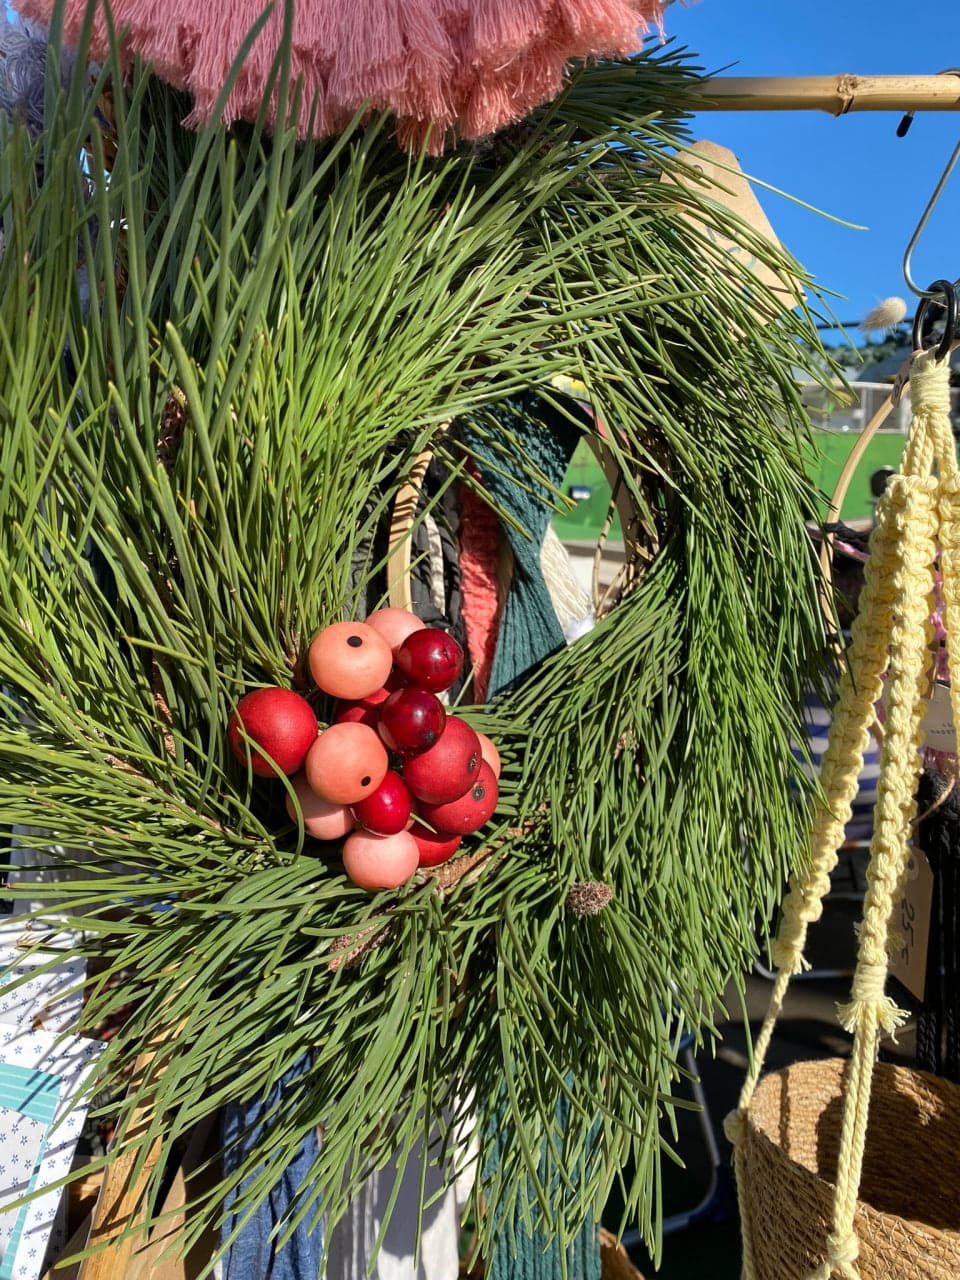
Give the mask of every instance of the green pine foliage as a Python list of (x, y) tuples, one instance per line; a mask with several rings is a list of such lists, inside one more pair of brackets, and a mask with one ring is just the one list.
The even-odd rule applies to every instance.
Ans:
[[(707, 230), (728, 233), (782, 274), (800, 270), (700, 192), (672, 184), (697, 78), (688, 61), (669, 48), (579, 70), (560, 100), (488, 144), (429, 159), (399, 153), (386, 122), (364, 121), (323, 145), (251, 126), (185, 131), (186, 104), (140, 67), (48, 92), (46, 129), (37, 141), (0, 119), (0, 813), (77, 874), (55, 888), (61, 916), (81, 925), (90, 963), (89, 1024), (128, 1004), (133, 1016), (104, 1053), (102, 1082), (124, 1082), (133, 1052), (158, 1050), (122, 1104), (120, 1139), (144, 1156), (156, 1135), (167, 1149), (227, 1099), (258, 1094), (308, 1050), (313, 1058), (276, 1113), (244, 1204), (264, 1195), (308, 1130), (323, 1125), (323, 1147), (296, 1214), (336, 1218), (368, 1170), (406, 1156), (440, 1124), (439, 1159), (471, 1118), (479, 1144), (477, 1221), (487, 1242), (517, 1208), (568, 1240), (631, 1163), (626, 1210), (656, 1238), (662, 1157), (670, 1155), (678, 1027), (711, 1041), (723, 990), (740, 982), (802, 846), (790, 750), (803, 674), (816, 664), (823, 638), (804, 522), (813, 507), (798, 448), (804, 420), (794, 370), (819, 366), (814, 321), (803, 308), (788, 313)], [(562, 374), (586, 381), (656, 553), (637, 586), (587, 634), (490, 709), (465, 709), (501, 746), (503, 804), (484, 839), (492, 854), (449, 887), (422, 876), (397, 893), (365, 894), (284, 815), (284, 784), (253, 779), (229, 754), (224, 727), (238, 696), (259, 682), (304, 685), (304, 650), (319, 626), (354, 614), (384, 574), (378, 540), (397, 488), (425, 448), (445, 457), (454, 483), (465, 467), (450, 421), (497, 430), (485, 409)], [(593, 916), (571, 910), (570, 889), (592, 880), (610, 887), (610, 903)], [(102, 128), (102, 90), (112, 83), (114, 125)], [(220, 1214), (224, 1181), (200, 1218)]]

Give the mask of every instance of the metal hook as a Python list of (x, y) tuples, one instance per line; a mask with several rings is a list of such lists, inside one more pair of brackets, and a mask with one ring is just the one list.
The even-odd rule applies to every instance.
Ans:
[(957, 334), (958, 303), (957, 290), (954, 284), (946, 280), (937, 280), (925, 291), (914, 318), (912, 336), (913, 351), (917, 352), (929, 349), (925, 344), (928, 334), (926, 330), (927, 310), (933, 299), (939, 295), (943, 295), (946, 311), (943, 333), (936, 352), (936, 361), (942, 361), (949, 355), (953, 341)]
[(935, 206), (939, 200), (954, 168), (960, 158), (960, 142), (958, 142), (947, 165), (942, 174), (905, 251), (903, 262), (903, 275), (908, 288), (916, 295), (923, 299), (933, 296), (930, 291), (919, 288), (912, 279), (910, 272), (912, 254)]

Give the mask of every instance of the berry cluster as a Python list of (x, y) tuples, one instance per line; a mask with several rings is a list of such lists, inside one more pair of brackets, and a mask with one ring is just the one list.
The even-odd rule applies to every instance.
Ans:
[[(341, 840), (345, 872), (356, 885), (370, 890), (399, 887), (419, 868), (435, 866), (451, 858), (465, 835), (480, 829), (491, 817), (498, 801), (499, 754), (491, 740), (448, 711), (437, 695), (450, 687), (461, 674), (465, 655), (456, 640), (441, 629), (428, 627), (406, 610), (383, 607), (361, 622), (333, 623), (312, 639), (307, 662), (316, 687), (339, 701), (333, 722), (319, 733), (315, 713), (305, 698), (287, 688), (259, 688), (241, 699), (229, 720), (228, 739), (235, 755), (259, 776), (287, 773), (308, 834), (320, 840)], [(287, 796), (288, 814), (298, 816), (293, 797)]]

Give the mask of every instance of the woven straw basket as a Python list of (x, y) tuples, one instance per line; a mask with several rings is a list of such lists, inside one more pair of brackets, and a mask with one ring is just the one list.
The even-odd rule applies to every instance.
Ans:
[[(857, 1263), (863, 1280), (960, 1280), (960, 1087), (938, 1077), (886, 1064), (876, 1065), (856, 1223), (861, 1252)], [(746, 1200), (757, 1280), (805, 1280), (823, 1257), (832, 1211), (841, 1122), (844, 1059), (801, 1062), (763, 1078), (752, 1100), (744, 1146)]]

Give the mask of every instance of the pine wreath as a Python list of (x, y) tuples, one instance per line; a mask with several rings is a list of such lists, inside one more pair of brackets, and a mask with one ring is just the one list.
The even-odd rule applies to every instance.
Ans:
[[(744, 974), (801, 848), (802, 817), (788, 788), (802, 683), (823, 648), (814, 570), (804, 525), (815, 499), (803, 471), (798, 371), (824, 376), (812, 315), (792, 310), (714, 242), (719, 230), (786, 277), (801, 270), (700, 191), (662, 180), (678, 170), (698, 76), (688, 58), (668, 48), (578, 69), (559, 99), (493, 139), (433, 158), (399, 152), (386, 121), (361, 122), (322, 145), (253, 126), (184, 130), (185, 103), (141, 67), (49, 88), (40, 135), (0, 115), (0, 416), (0, 794), (4, 819), (60, 869), (56, 917), (80, 924), (90, 963), (87, 1023), (129, 1006), (130, 1018), (105, 1051), (98, 1087), (127, 1083), (131, 1051), (156, 1045), (156, 1056), (125, 1094), (114, 1152), (172, 1148), (194, 1124), (239, 1093), (263, 1093), (309, 1049), (310, 1066), (289, 1084), (261, 1150), (213, 1192), (189, 1232), (220, 1216), (224, 1195), (245, 1180), (241, 1209), (264, 1196), (307, 1134), (322, 1125), (325, 1138), (293, 1215), (338, 1217), (369, 1170), (406, 1156), (436, 1124), (448, 1148), (468, 1117), (478, 1138), (477, 1220), (486, 1247), (517, 1211), (567, 1242), (632, 1163), (626, 1211), (656, 1237), (661, 1159), (669, 1151), (679, 1025), (710, 1041), (722, 992)], [(402, 892), (365, 894), (285, 816), (283, 786), (251, 778), (228, 751), (224, 727), (239, 695), (262, 682), (307, 687), (303, 658), (313, 632), (383, 596), (383, 535), (397, 491), (426, 451), (440, 460), (449, 486), (472, 485), (466, 440), (521, 469), (540, 506), (559, 505), (502, 410), (521, 399), (527, 429), (574, 412), (553, 388), (569, 375), (585, 383), (646, 539), (644, 569), (589, 634), (538, 663), (490, 706), (461, 709), (499, 743), (504, 764), (501, 804), (464, 876), (415, 878)], [(30, 899), (37, 887), (17, 880), (9, 892)]]

